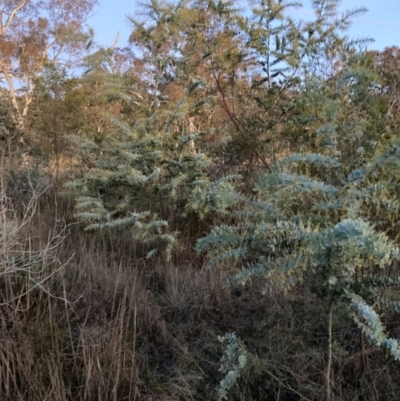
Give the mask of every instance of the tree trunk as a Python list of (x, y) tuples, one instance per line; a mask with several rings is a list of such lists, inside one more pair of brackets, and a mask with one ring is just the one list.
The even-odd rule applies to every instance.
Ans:
[(326, 369), (325, 383), (326, 385), (326, 401), (331, 401), (331, 387), (332, 365), (332, 336), (333, 316), (334, 304), (332, 301), (329, 307), (328, 322), (328, 359)]

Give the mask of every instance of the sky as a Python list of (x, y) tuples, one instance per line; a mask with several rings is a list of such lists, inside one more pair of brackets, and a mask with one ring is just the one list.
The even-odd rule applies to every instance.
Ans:
[[(368, 46), (371, 49), (383, 50), (386, 47), (394, 45), (400, 46), (400, 0), (364, 0), (364, 2), (357, 0), (343, 0), (341, 6), (341, 10), (353, 9), (359, 6), (366, 6), (369, 10), (367, 13), (355, 19), (348, 35), (353, 38), (368, 37), (373, 37), (376, 41)], [(93, 27), (96, 33), (96, 42), (105, 46), (112, 46), (119, 32), (119, 39), (118, 46), (124, 47), (128, 42), (129, 35), (131, 30), (127, 22), (126, 14), (133, 15), (135, 8), (135, 0), (100, 0), (100, 3), (95, 10), (93, 16), (89, 19), (88, 24)], [(292, 12), (293, 18), (306, 20), (312, 17), (310, 5), (311, 0), (304, 0), (302, 9)]]

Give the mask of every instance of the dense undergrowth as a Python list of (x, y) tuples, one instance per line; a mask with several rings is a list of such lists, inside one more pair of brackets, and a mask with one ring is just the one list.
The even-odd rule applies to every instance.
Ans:
[[(10, 222), (20, 226), (2, 264), (20, 254), (21, 264), (1, 271), (1, 400), (208, 400), (216, 398), (218, 386), (224, 375), (219, 371), (223, 349), (218, 337), (233, 330), (246, 347), (248, 362), (246, 369), (229, 395), (229, 400), (321, 400), (324, 396), (324, 376), (327, 336), (326, 326), (327, 310), (304, 285), (285, 297), (279, 293), (263, 296), (263, 286), (256, 283), (231, 290), (223, 289), (223, 282), (230, 270), (208, 269), (198, 255), (183, 250), (170, 264), (160, 260), (150, 262), (137, 254), (128, 234), (117, 237), (111, 233), (85, 233), (74, 221), (72, 204), (58, 196), (51, 185), (43, 194), (28, 205), (29, 211), (15, 199), (7, 199), (15, 207)], [(334, 395), (341, 400), (396, 400), (398, 395), (399, 370), (396, 363), (361, 337), (358, 328), (339, 312), (334, 322)], [(400, 335), (396, 314), (383, 319), (394, 335)]]
[[(256, 4), (244, 16), (233, 2), (202, 1), (172, 3), (152, 1), (143, 5), (137, 18), (129, 17), (132, 28), (129, 48), (92, 48), (81, 35), (74, 50), (90, 51), (79, 61), (86, 70), (80, 77), (70, 77), (63, 66), (38, 59), (35, 28), (22, 39), (30, 43), (30, 53), (7, 52), (8, 61), (37, 67), (34, 76), (27, 70), (15, 71), (28, 74), (34, 89), (20, 88), (25, 98), (3, 88), (0, 94), (0, 401), (189, 401), (231, 400), (237, 401), (397, 401), (400, 387), (400, 327), (399, 220), (400, 210), (399, 79), (400, 51), (396, 47), (377, 52), (363, 50), (363, 40), (350, 41), (345, 32), (352, 18), (366, 11), (362, 8), (340, 14), (338, 0), (313, 0), (315, 19), (295, 22), (286, 11), (298, 3), (270, 0)], [(20, 31), (16, 30), (12, 47), (18, 43)]]

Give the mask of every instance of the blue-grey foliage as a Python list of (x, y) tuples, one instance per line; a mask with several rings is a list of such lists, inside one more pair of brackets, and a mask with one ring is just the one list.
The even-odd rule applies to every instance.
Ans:
[(219, 370), (225, 375), (221, 381), (218, 390), (218, 400), (226, 399), (229, 391), (240, 376), (242, 371), (247, 366), (247, 360), (246, 351), (240, 340), (237, 337), (235, 333), (226, 333), (224, 336), (219, 338), (220, 342), (224, 345), (224, 353), (221, 359), (221, 366)]
[[(352, 153), (338, 150), (347, 145), (351, 134), (335, 135), (342, 130), (341, 125), (351, 127), (349, 121), (342, 121), (341, 107), (338, 102), (336, 112), (322, 118), (322, 128), (316, 128), (317, 137), (327, 134), (331, 139), (318, 141), (317, 151), (291, 154), (277, 162), (256, 184), (254, 197), (239, 197), (233, 224), (216, 225), (208, 235), (198, 241), (196, 250), (207, 253), (210, 266), (221, 265), (236, 266), (237, 271), (227, 279), (226, 285), (245, 284), (250, 281), (264, 279), (265, 292), (288, 291), (300, 284), (306, 285), (321, 299), (331, 304), (344, 306), (367, 339), (372, 343), (386, 349), (397, 361), (400, 357), (400, 351), (398, 341), (389, 337), (379, 315), (381, 310), (398, 308), (400, 297), (398, 281), (400, 252), (397, 245), (399, 237), (400, 155), (399, 140), (393, 139), (389, 144), (382, 144), (373, 156), (360, 150), (369, 147), (369, 135), (361, 130), (353, 136), (358, 150)], [(335, 147), (332, 143), (333, 134), (335, 138)], [(327, 130), (328, 124), (333, 130)]]

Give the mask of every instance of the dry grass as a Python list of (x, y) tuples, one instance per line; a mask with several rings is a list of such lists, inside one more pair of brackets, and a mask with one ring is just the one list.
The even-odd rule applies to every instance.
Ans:
[[(191, 245), (182, 241), (182, 251), (170, 265), (159, 261), (149, 262), (139, 257), (129, 238), (117, 238), (110, 233), (84, 233), (79, 225), (72, 224), (72, 206), (50, 189), (32, 202), (12, 208), (12, 200), (3, 198), (3, 210), (18, 228), (3, 248), (0, 284), (0, 401), (112, 401), (135, 400), (140, 401), (211, 400), (216, 398), (216, 389), (222, 377), (218, 370), (222, 349), (217, 337), (228, 331), (235, 331), (251, 353), (249, 368), (232, 391), (231, 401), (260, 401), (323, 400), (323, 379), (326, 354), (326, 307), (305, 291), (290, 296), (263, 297), (257, 284), (247, 288), (223, 290), (221, 284), (226, 273), (207, 269), (192, 251), (185, 252)], [(398, 400), (400, 377), (397, 365), (368, 345), (361, 359), (359, 333), (345, 319), (335, 321), (334, 386), (335, 400), (353, 401), (358, 400)], [(16, 255), (24, 256), (24, 264), (14, 264), (15, 269), (5, 269)]]
[[(69, 205), (54, 204), (56, 197), (47, 195), (26, 204), (30, 213), (21, 216), (13, 209), (7, 208), (7, 223), (12, 217), (13, 227), (12, 237), (7, 235), (7, 249), (3, 248), (4, 262), (1, 277), (1, 291), (0, 399), (15, 400), (125, 400), (150, 399), (152, 393), (159, 393), (169, 400), (183, 392), (191, 400), (192, 384), (199, 379), (194, 373), (177, 374), (175, 367), (176, 359), (191, 363), (193, 359), (181, 339), (170, 332), (164, 313), (178, 322), (188, 319), (192, 305), (199, 309), (214, 291), (208, 288), (213, 281), (208, 271), (186, 266), (179, 269), (158, 263), (151, 266), (138, 259), (125, 240), (116, 240), (106, 233), (100, 235), (84, 234), (79, 227), (60, 225), (60, 207), (68, 215)], [(18, 255), (24, 255), (26, 262), (11, 269), (7, 268), (6, 262), (14, 261)], [(169, 381), (170, 375), (174, 376), (170, 387), (158, 381)], [(41, 265), (37, 272), (32, 264), (33, 259)]]

